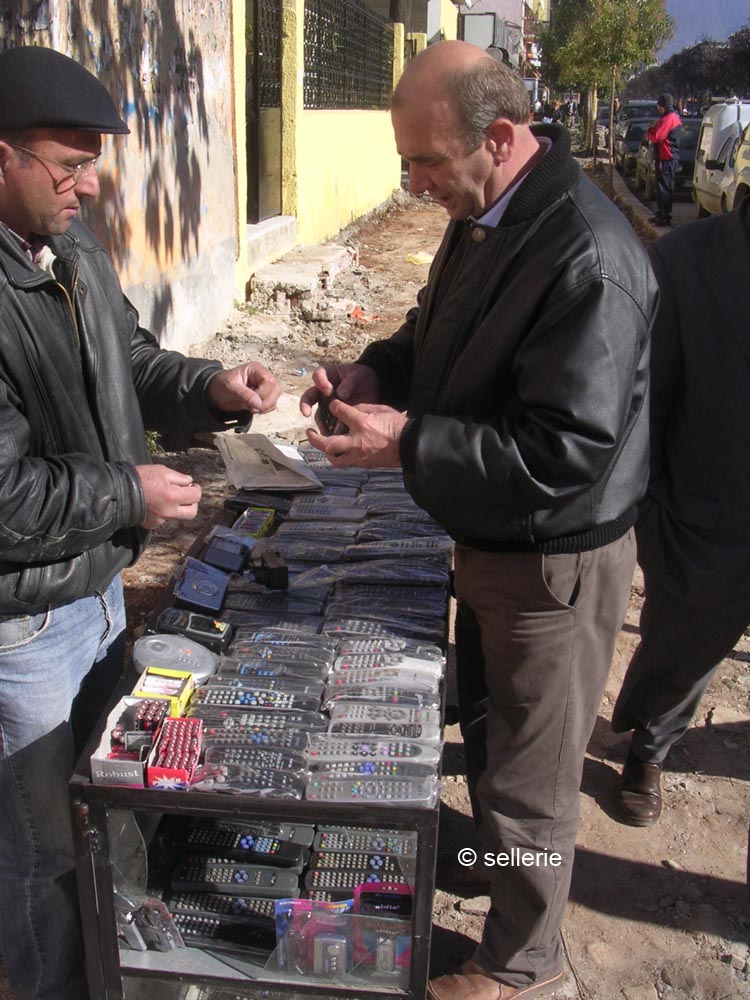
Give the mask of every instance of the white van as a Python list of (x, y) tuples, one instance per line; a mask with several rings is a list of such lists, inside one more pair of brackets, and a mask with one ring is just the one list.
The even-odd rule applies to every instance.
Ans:
[(703, 116), (695, 160), (693, 179), (693, 199), (696, 203), (699, 218), (722, 212), (722, 196), (734, 175), (734, 159), (740, 136), (744, 128), (750, 121), (750, 100), (734, 99), (712, 105)]

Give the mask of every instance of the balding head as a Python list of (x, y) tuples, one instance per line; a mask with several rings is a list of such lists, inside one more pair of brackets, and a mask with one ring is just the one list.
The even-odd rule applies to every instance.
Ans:
[(391, 103), (393, 109), (417, 102), (447, 102), (455, 112), (457, 122), (469, 150), (477, 149), (484, 139), (489, 125), (498, 118), (504, 118), (515, 124), (524, 124), (528, 121), (529, 107), (528, 95), (521, 79), (511, 70), (478, 47), (463, 41), (446, 41), (430, 46), (412, 60), (403, 74), (394, 92)]

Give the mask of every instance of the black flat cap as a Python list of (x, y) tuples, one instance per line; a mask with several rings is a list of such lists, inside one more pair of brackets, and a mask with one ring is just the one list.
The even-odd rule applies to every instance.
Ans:
[(121, 118), (107, 89), (87, 70), (76, 61), (55, 50), (36, 46), (23, 46), (0, 51), (0, 130), (13, 130), (36, 127), (72, 129), (79, 131), (113, 134), (126, 134), (130, 130)]

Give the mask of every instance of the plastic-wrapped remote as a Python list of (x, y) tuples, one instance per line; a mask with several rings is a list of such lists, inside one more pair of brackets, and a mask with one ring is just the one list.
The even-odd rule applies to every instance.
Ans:
[(242, 919), (271, 929), (275, 929), (275, 910), (273, 897), (247, 897), (209, 892), (176, 893), (168, 901), (168, 907), (171, 913), (199, 914), (214, 915)]
[(334, 684), (326, 686), (323, 704), (324, 709), (330, 709), (337, 701), (356, 702), (370, 702), (379, 705), (439, 709), (441, 703), (439, 695), (424, 691), (392, 686), (385, 684), (359, 685), (348, 685), (340, 687)]
[(358, 759), (322, 762), (312, 762), (312, 770), (316, 776), (341, 777), (380, 777), (414, 779), (437, 777), (437, 769), (435, 765), (398, 760), (387, 759), (375, 760), (364, 760)]
[(319, 702), (323, 689), (323, 685), (321, 681), (288, 676), (259, 678), (254, 676), (242, 676), (234, 674), (219, 673), (215, 675), (206, 682), (205, 686), (209, 688), (217, 687), (230, 688), (235, 690), (248, 692), (252, 691), (277, 692), (304, 695), (317, 698)]
[(192, 892), (217, 892), (221, 893), (258, 896), (276, 899), (299, 896), (299, 881), (296, 872), (263, 866), (254, 866), (241, 863), (226, 862), (222, 859), (191, 855), (179, 864), (172, 877), (171, 883), (173, 891)]
[(364, 873), (360, 871), (309, 871), (305, 877), (304, 884), (306, 894), (318, 891), (323, 891), (329, 894), (329, 898), (334, 900), (350, 898), (355, 888), (362, 884), (386, 882), (393, 884), (400, 884), (409, 885), (412, 881), (398, 873), (391, 873), (382, 876), (377, 872)]
[(398, 739), (436, 744), (440, 742), (440, 730), (438, 726), (419, 723), (397, 722), (348, 722), (334, 719), (329, 726), (328, 733), (333, 736), (354, 737), (370, 737), (376, 739)]
[(440, 685), (440, 675), (428, 671), (414, 670), (403, 667), (376, 667), (369, 668), (334, 670), (329, 677), (326, 686), (326, 691), (337, 689), (345, 691), (351, 688), (359, 688), (375, 686), (391, 686), (416, 692), (438, 694)]
[(410, 761), (427, 764), (437, 768), (441, 756), (439, 748), (425, 744), (404, 742), (400, 740), (355, 740), (324, 735), (316, 735), (310, 742), (307, 752), (308, 761), (313, 765), (326, 762), (361, 760), (375, 760), (383, 758), (393, 761)]
[(274, 643), (268, 643), (251, 641), (234, 643), (227, 657), (272, 662), (279, 661), (286, 664), (298, 663), (303, 666), (330, 666), (334, 658), (334, 650), (306, 644), (278, 642)]
[(304, 731), (319, 731), (326, 728), (327, 718), (318, 712), (245, 711), (209, 705), (196, 705), (191, 703), (188, 715), (201, 718), (204, 723), (204, 735), (207, 729), (218, 728), (238, 730), (255, 726), (272, 729), (286, 730), (294, 728)]
[(392, 558), (442, 556), (448, 558), (453, 549), (453, 539), (443, 536), (428, 536), (430, 537), (407, 538), (365, 542), (348, 545), (344, 552), (344, 559), (351, 560), (378, 558)]
[(437, 661), (444, 665), (446, 659), (439, 646), (395, 636), (381, 636), (379, 637), (362, 638), (356, 637), (342, 638), (339, 643), (338, 656), (351, 656), (371, 654), (401, 654), (411, 657)]
[(415, 858), (417, 853), (417, 833), (387, 830), (344, 828), (330, 828), (320, 827), (313, 843), (313, 850), (330, 852), (335, 851), (386, 854)]
[[(292, 710), (313, 712), (320, 708), (320, 698), (296, 693), (273, 691), (265, 691), (261, 689), (240, 690), (227, 687), (202, 687), (197, 689), (193, 697), (192, 706), (211, 706), (233, 708), (245, 708), (265, 710)], [(193, 709), (191, 715), (197, 715)]]
[(439, 679), (443, 676), (445, 667), (443, 659), (433, 659), (414, 657), (401, 652), (364, 652), (362, 653), (348, 653), (336, 657), (332, 669), (336, 673), (347, 673), (359, 670), (400, 670), (413, 673), (424, 673)]
[(302, 771), (296, 772), (246, 767), (240, 764), (205, 764), (197, 768), (189, 785), (189, 791), (202, 791), (246, 794), (274, 798), (288, 798), (301, 799), (304, 795), (306, 772)]
[(315, 650), (334, 652), (336, 648), (335, 640), (315, 632), (294, 627), (281, 628), (277, 625), (252, 630), (248, 628), (230, 644), (229, 655), (237, 655), (237, 649), (241, 651), (245, 644), (251, 643), (280, 644), (287, 646), (295, 646), (310, 647)]
[[(250, 864), (264, 864), (301, 872), (307, 856), (306, 850), (299, 845), (289, 843), (251, 824), (246, 826), (209, 819), (200, 819), (193, 824), (187, 834), (184, 845), (190, 852), (220, 855), (228, 860), (243, 861)], [(181, 849), (183, 843), (174, 845)]]
[(441, 721), (440, 714), (436, 709), (396, 705), (382, 705), (375, 703), (362, 703), (341, 701), (332, 706), (331, 715), (331, 720), (351, 722), (421, 723), (439, 727)]
[(306, 799), (314, 801), (345, 802), (365, 802), (386, 805), (407, 805), (417, 807), (433, 807), (437, 799), (438, 783), (435, 778), (413, 779), (381, 778), (337, 778), (314, 774), (310, 779), (306, 788)]
[(202, 747), (206, 751), (212, 748), (249, 747), (271, 748), (275, 750), (284, 750), (299, 754), (304, 753), (309, 743), (309, 734), (292, 730), (270, 729), (263, 727), (240, 727), (236, 730), (218, 729), (211, 729), (207, 736), (205, 729), (202, 741)]
[(305, 755), (274, 747), (254, 745), (238, 745), (233, 746), (212, 746), (207, 749), (204, 756), (205, 765), (238, 764), (251, 768), (262, 769), (300, 771), (305, 769), (306, 765)]
[(186, 946), (248, 951), (265, 961), (275, 948), (276, 940), (275, 929), (256, 927), (246, 921), (196, 914), (178, 913), (171, 916)]

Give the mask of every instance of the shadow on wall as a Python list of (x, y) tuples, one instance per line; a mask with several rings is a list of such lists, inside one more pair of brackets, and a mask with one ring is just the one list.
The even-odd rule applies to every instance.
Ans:
[[(23, 44), (54, 46), (77, 59), (98, 77), (108, 89), (131, 130), (128, 146), (120, 141), (113, 142), (114, 177), (124, 177), (134, 169), (134, 138), (137, 142), (137, 156), (151, 166), (137, 165), (143, 172), (146, 238), (154, 254), (172, 260), (175, 232), (184, 258), (199, 251), (202, 178), (200, 165), (193, 147), (195, 141), (194, 126), (208, 158), (209, 120), (205, 101), (203, 52), (192, 27), (186, 32), (184, 12), (178, 17), (174, 0), (94, 0), (90, 7), (70, 0), (54, 3), (49, 0), (0, 1), (0, 49)], [(101, 199), (88, 211), (87, 220), (99, 239), (108, 248), (118, 268), (127, 260), (131, 235), (122, 192), (110, 178), (103, 178)], [(222, 0), (211, 8), (227, 30), (230, 13), (229, 0)], [(211, 33), (211, 23), (202, 23), (203, 29)]]

